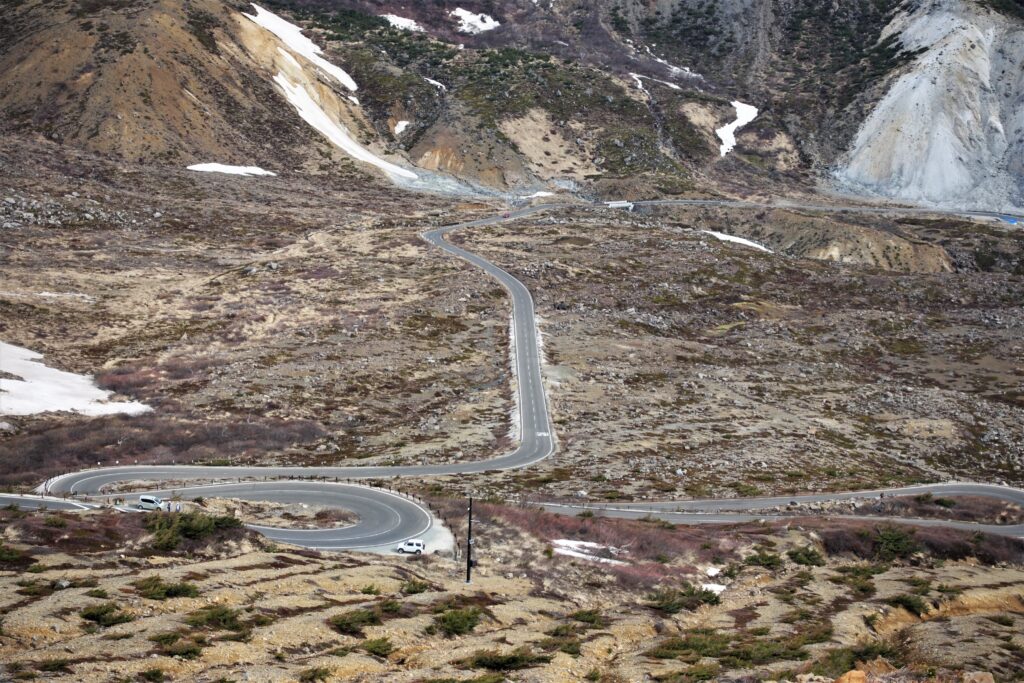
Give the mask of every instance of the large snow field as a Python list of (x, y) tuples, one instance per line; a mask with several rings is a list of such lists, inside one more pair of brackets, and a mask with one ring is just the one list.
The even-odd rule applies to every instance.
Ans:
[(90, 416), (117, 414), (135, 415), (151, 411), (151, 407), (139, 402), (109, 402), (110, 392), (101, 389), (95, 385), (91, 377), (63, 371), (48, 367), (42, 363), (43, 355), (24, 348), (0, 342), (0, 371), (16, 378), (10, 379), (0, 376), (0, 415), (21, 416), (52, 412), (73, 412)]

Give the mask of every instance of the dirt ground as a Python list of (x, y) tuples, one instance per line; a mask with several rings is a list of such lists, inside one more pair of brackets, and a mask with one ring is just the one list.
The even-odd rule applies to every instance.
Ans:
[[(768, 678), (819, 675), (826, 681), (858, 666), (897, 672), (891, 680), (923, 680), (940, 672), (983, 670), (1009, 681), (1021, 671), (1024, 582), (1019, 544), (977, 546), (978, 554), (989, 558), (940, 559), (946, 539), (919, 538), (892, 557), (837, 550), (860, 533), (853, 527), (847, 535), (798, 523), (785, 527), (746, 526), (695, 530), (658, 524), (561, 517), (514, 508), (481, 505), (477, 528), (477, 569), (467, 585), (463, 564), (449, 557), (402, 559), (357, 554), (323, 554), (270, 545), (253, 535), (184, 552), (147, 553), (150, 536), (130, 534), (112, 548), (87, 547), (57, 538), (38, 546), (54, 528), (82, 536), (89, 525), (107, 526), (105, 513), (66, 514), (0, 512), (3, 535), (1, 661), (18, 678), (73, 678), (80, 681), (158, 680), (156, 670), (168, 680), (379, 680), (608, 681), (697, 680), (701, 675)], [(559, 537), (616, 549), (619, 565), (551, 553)], [(113, 604), (114, 624), (89, 619), (87, 608)], [(183, 594), (163, 597), (149, 593), (155, 578)], [(691, 584), (709, 588), (687, 603), (681, 596)]]

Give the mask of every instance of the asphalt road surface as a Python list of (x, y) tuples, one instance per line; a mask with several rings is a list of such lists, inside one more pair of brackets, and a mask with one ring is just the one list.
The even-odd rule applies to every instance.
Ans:
[[(111, 467), (66, 474), (43, 483), (36, 491), (50, 496), (73, 495), (99, 496), (108, 485), (129, 481), (215, 481), (234, 480), (238, 483), (174, 489), (181, 496), (221, 495), (258, 500), (334, 505), (357, 512), (361, 521), (353, 527), (334, 530), (300, 531), (259, 527), (260, 532), (275, 540), (322, 549), (387, 548), (429, 530), (431, 516), (420, 504), (379, 489), (324, 482), (295, 482), (289, 477), (341, 479), (415, 477), (467, 474), (527, 467), (553, 454), (556, 443), (541, 373), (541, 362), (533, 299), (527, 288), (512, 275), (481, 257), (448, 242), (445, 236), (462, 228), (486, 226), (512, 220), (562, 205), (537, 205), (500, 215), (434, 229), (421, 235), (426, 242), (486, 272), (508, 291), (513, 307), (513, 340), (521, 441), (515, 451), (482, 461), (434, 465), (343, 467), (260, 467), (136, 466)], [(881, 491), (817, 494), (769, 498), (615, 504), (588, 507), (608, 516), (627, 517), (653, 516), (687, 523), (724, 523), (767, 518), (750, 512), (795, 502), (823, 502), (878, 495)], [(960, 212), (866, 206), (847, 207), (786, 202), (763, 203), (725, 200), (660, 200), (634, 203), (638, 205), (690, 205), (756, 209), (777, 208), (893, 214), (943, 214), (997, 217), (1005, 214), (982, 212)], [(1024, 490), (981, 484), (938, 484), (887, 491), (887, 495), (914, 494), (929, 491), (946, 495), (983, 495), (1024, 504)], [(1021, 526), (987, 526), (940, 520), (899, 520), (919, 524), (976, 529), (1017, 536), (1024, 535)], [(551, 503), (544, 506), (554, 512), (577, 514), (582, 506)], [(39, 498), (15, 498), (27, 505)], [(60, 500), (50, 500), (46, 506), (56, 509)]]

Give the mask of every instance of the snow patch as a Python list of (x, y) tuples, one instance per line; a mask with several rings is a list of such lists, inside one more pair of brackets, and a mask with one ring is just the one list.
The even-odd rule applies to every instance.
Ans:
[(682, 89), (679, 85), (670, 82), (644, 75), (631, 72), (629, 75), (633, 78), (640, 90), (646, 93), (648, 92), (644, 87), (641, 79), (649, 80), (666, 86), (674, 90), (681, 91)]
[(625, 565), (629, 563), (623, 561), (597, 555), (594, 553), (605, 552), (614, 555), (620, 553), (619, 549), (592, 542), (566, 539), (552, 540), (552, 548), (555, 554), (562, 555), (595, 562), (616, 565)]
[(358, 87), (354, 80), (343, 70), (320, 56), (322, 49), (301, 33), (302, 29), (254, 3), (250, 3), (256, 10), (256, 15), (242, 14), (255, 23), (277, 36), (290, 50), (309, 61), (321, 70), (332, 77), (350, 91), (356, 91)]
[(726, 590), (727, 586), (722, 584), (710, 583), (703, 583), (700, 587), (704, 590), (712, 592), (719, 595)]
[(404, 120), (397, 122), (394, 129), (394, 133), (396, 136), (401, 134), (407, 129), (411, 122)]
[(522, 196), (521, 199), (527, 199), (540, 198), (554, 196), (554, 193), (549, 191), (539, 191), (530, 195)]
[(331, 141), (335, 145), (357, 160), (376, 166), (389, 175), (414, 180), (418, 177), (415, 173), (379, 158), (354, 140), (345, 128), (331, 119), (315, 101), (301, 84), (292, 84), (283, 73), (278, 73), (274, 80), (281, 89), (289, 103), (296, 108), (301, 118)]
[(735, 133), (741, 128), (754, 120), (758, 114), (758, 109), (750, 105), (738, 101), (734, 101), (730, 104), (736, 109), (737, 115), (735, 121), (723, 127), (716, 130), (716, 134), (722, 142), (719, 155), (723, 157), (735, 147), (736, 143)]
[(769, 253), (773, 253), (771, 250), (758, 243), (743, 238), (730, 235), (723, 233), (706, 230), (700, 232), (702, 232), (710, 235), (721, 241), (730, 242), (750, 247)]
[(425, 32), (424, 28), (414, 20), (402, 17), (392, 14), (384, 14), (386, 15), (381, 15), (392, 27), (403, 30), (407, 30), (413, 32)]
[(474, 13), (462, 8), (457, 8), (448, 14), (459, 19), (460, 23), (458, 30), (463, 33), (473, 34), (477, 34), (495, 29), (499, 27), (500, 23), (488, 15), (480, 13)]
[(443, 91), (447, 90), (446, 86), (438, 81), (430, 78), (424, 77), (424, 80), (428, 83), (432, 85)]
[(515, 443), (520, 443), (522, 431), (521, 395), (519, 389), (519, 383), (517, 359), (517, 352), (514, 317), (510, 315), (509, 324), (509, 350), (510, 376), (512, 380), (512, 391), (514, 398), (510, 414), (510, 428), (507, 436)]
[(41, 362), (43, 355), (24, 348), (0, 342), (0, 371), (14, 375), (20, 379), (0, 379), (0, 415), (24, 416), (50, 412), (73, 412), (90, 416), (117, 414), (135, 415), (152, 411), (151, 407), (139, 402), (108, 402), (111, 393), (96, 386), (91, 377), (63, 371), (48, 367)]
[(710, 566), (705, 571), (707, 576), (712, 578), (720, 574), (721, 568)]
[(276, 176), (276, 173), (253, 166), (235, 166), (216, 163), (201, 163), (188, 166), (187, 170), (203, 172), (213, 172), (236, 175), (249, 176)]

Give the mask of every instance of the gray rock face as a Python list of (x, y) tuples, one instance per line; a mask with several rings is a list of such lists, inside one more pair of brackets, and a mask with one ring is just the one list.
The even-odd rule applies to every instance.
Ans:
[(865, 121), (835, 175), (842, 189), (949, 208), (972, 208), (1014, 211), (1024, 207), (1024, 24), (958, 0), (940, 0), (897, 15), (886, 30), (888, 35), (897, 35), (906, 50), (920, 53), (895, 81)]

